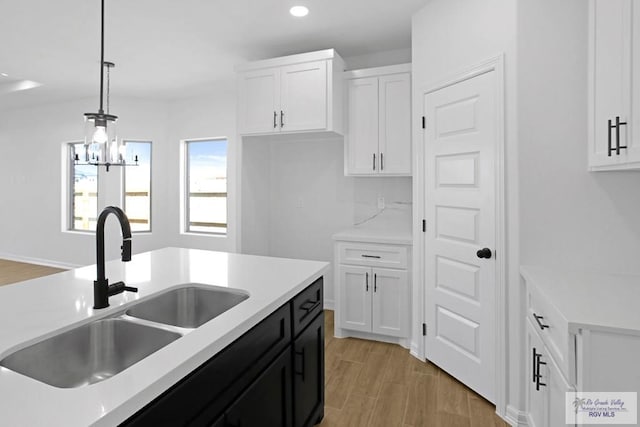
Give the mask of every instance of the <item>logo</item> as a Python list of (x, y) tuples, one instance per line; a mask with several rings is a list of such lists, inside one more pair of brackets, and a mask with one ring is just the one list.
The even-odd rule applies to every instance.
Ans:
[(624, 424), (637, 425), (637, 392), (567, 392), (565, 396), (565, 422), (568, 424)]

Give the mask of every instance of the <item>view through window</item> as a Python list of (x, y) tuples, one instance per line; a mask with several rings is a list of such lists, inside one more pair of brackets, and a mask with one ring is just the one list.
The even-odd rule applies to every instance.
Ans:
[(138, 166), (129, 166), (124, 168), (124, 210), (129, 220), (132, 232), (138, 232), (151, 231), (151, 142), (135, 141), (126, 141), (127, 163), (133, 164), (136, 156), (138, 160)]
[(186, 231), (191, 232), (220, 234), (226, 234), (227, 230), (227, 149), (228, 143), (225, 138), (204, 140), (186, 141), (185, 145), (186, 151)]
[(97, 167), (89, 165), (79, 165), (75, 164), (75, 158), (76, 154), (82, 159), (84, 155), (84, 143), (69, 143), (70, 174), (70, 210), (69, 227), (71, 230), (88, 231), (92, 231), (96, 230), (98, 198), (98, 182)]

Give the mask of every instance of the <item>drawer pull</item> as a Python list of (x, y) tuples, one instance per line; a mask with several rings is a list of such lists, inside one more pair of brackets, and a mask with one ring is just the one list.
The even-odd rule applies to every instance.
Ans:
[(365, 280), (366, 288), (366, 292), (368, 292), (369, 288), (369, 274), (370, 273), (366, 272)]
[(300, 305), (300, 308), (308, 312), (310, 312), (317, 308), (321, 303), (320, 299), (316, 301), (308, 300), (307, 301)]
[(381, 259), (381, 256), (373, 255), (362, 254), (361, 257), (365, 258), (380, 259)]
[(377, 292), (377, 274), (374, 274), (374, 293)]
[(541, 330), (544, 330), (545, 328), (549, 328), (549, 325), (542, 323), (541, 320), (545, 317), (533, 313), (533, 315), (537, 323)]
[(300, 375), (302, 378), (303, 383), (305, 379), (305, 354), (304, 349), (303, 347), (301, 351), (295, 351), (295, 356), (300, 356), (301, 364), (301, 368), (299, 372), (294, 366), (294, 372), (296, 375)]

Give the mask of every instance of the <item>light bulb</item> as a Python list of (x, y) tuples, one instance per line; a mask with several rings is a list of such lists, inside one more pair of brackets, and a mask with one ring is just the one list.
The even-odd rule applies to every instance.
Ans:
[(92, 140), (94, 143), (103, 144), (107, 142), (108, 138), (107, 132), (106, 130), (106, 126), (98, 126), (98, 124), (95, 128), (95, 131), (93, 135)]
[(290, 14), (294, 16), (295, 17), (303, 17), (308, 15), (309, 11), (308, 7), (302, 6), (293, 6), (290, 10)]

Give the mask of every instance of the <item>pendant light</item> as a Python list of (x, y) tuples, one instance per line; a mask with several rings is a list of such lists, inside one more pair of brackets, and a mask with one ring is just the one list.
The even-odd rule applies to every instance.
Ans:
[[(110, 166), (127, 166), (125, 157), (126, 153), (126, 148), (124, 142), (117, 137), (116, 126), (117, 116), (110, 114), (109, 109), (110, 79), (110, 70), (115, 67), (114, 63), (104, 61), (104, 6), (105, 0), (101, 0), (101, 27), (100, 70), (100, 92), (99, 97), (100, 101), (99, 108), (97, 113), (85, 113), (85, 140), (84, 144), (85, 150), (85, 164), (96, 165), (96, 166), (105, 165), (108, 172)], [(106, 114), (103, 103), (104, 93), (104, 74), (105, 68), (107, 71), (107, 83)], [(76, 154), (76, 163), (79, 163), (79, 156)], [(137, 166), (137, 155), (135, 162)]]

